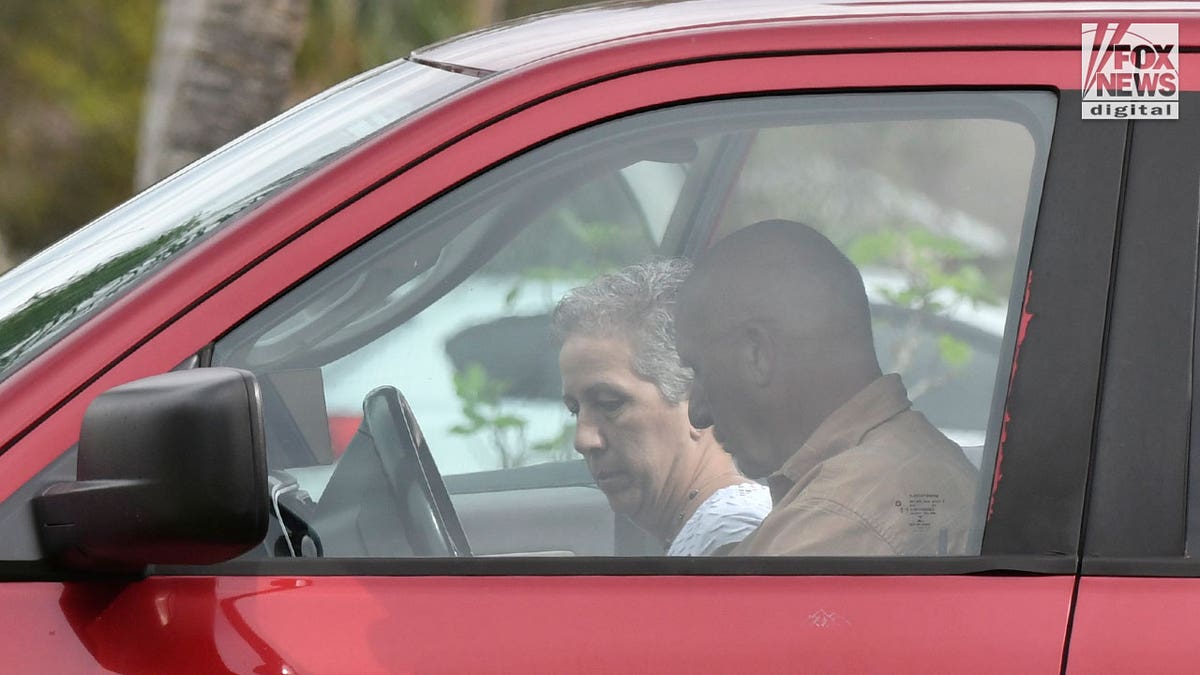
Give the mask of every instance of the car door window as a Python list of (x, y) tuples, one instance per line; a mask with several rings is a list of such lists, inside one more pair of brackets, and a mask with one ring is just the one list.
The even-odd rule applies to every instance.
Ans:
[(721, 221), (719, 237), (767, 218), (784, 218), (812, 225), (834, 241), (861, 268), (872, 307), (876, 343), (883, 370), (901, 373), (916, 406), (973, 454), (983, 448), (1013, 273), (1024, 224), (1031, 216), (1030, 183), (1039, 150), (1036, 139), (1022, 123), (1008, 119), (853, 120), (847, 123), (764, 129), (757, 133)]
[(413, 383), (402, 388), (416, 411), (444, 475), (510, 468), (572, 458), (568, 435), (569, 417), (562, 405), (555, 350), (547, 343), (549, 314), (563, 291), (598, 274), (655, 254), (665, 226), (662, 203), (640, 200), (630, 184), (649, 174), (669, 217), (672, 192), (677, 196), (686, 165), (641, 162), (582, 183), (540, 213), (491, 259), (415, 317), (374, 342), (321, 368), (337, 454), (342, 450), (360, 421), (363, 392), (386, 383)]
[[(264, 384), (269, 460), (280, 501), (275, 511), (291, 538), (278, 525), (259, 555), (379, 556), (452, 554), (456, 547), (479, 554), (642, 554), (668, 551), (674, 534), (634, 529), (610, 488), (625, 477), (600, 474), (598, 484), (575, 449), (585, 443), (571, 415), (587, 416), (581, 402), (567, 395), (550, 314), (568, 292), (616, 270), (649, 260), (693, 257), (710, 244), (761, 220), (807, 223), (849, 258), (866, 289), (874, 346), (884, 373), (897, 372), (915, 408), (953, 451), (964, 487), (961, 543), (934, 544), (933, 554), (977, 554), (1000, 434), (1029, 251), (1056, 105), (1050, 92), (950, 92), (779, 96), (691, 104), (634, 115), (570, 134), (497, 166), (400, 219), (227, 334), (215, 346), (212, 363), (252, 369)], [(889, 504), (904, 527), (920, 532), (949, 508), (944, 494), (908, 492)], [(429, 452), (424, 464), (391, 465), (379, 425), (410, 430), (414, 417)], [(419, 534), (414, 509), (443, 529), (442, 535)], [(422, 472), (421, 490), (405, 493), (403, 470)], [(373, 445), (374, 463), (354, 467), (363, 445)], [(386, 411), (372, 427), (372, 408)], [(334, 502), (351, 506), (328, 514)]]

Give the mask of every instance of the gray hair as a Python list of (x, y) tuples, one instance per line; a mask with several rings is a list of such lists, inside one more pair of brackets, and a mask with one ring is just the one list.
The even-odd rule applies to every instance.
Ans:
[(640, 376), (654, 383), (665, 400), (677, 405), (687, 400), (694, 377), (692, 369), (682, 366), (677, 352), (673, 313), (679, 288), (692, 270), (692, 264), (684, 259), (654, 258), (596, 278), (587, 284), (569, 291), (558, 304), (552, 315), (552, 324), (557, 337), (562, 341), (575, 334), (609, 337), (622, 337), (629, 340), (633, 354), (633, 369)]

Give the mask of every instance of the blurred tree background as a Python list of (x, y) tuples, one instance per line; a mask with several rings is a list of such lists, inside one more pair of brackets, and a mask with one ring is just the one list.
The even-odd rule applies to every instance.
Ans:
[[(112, 208), (180, 163), (216, 147), (285, 108), (352, 75), (408, 54), (413, 48), (509, 18), (580, 3), (572, 0), (55, 0), (51, 2), (0, 1), (0, 271), (8, 267)], [(163, 29), (201, 20), (199, 50), (215, 57), (200, 70), (199, 86), (173, 107), (163, 100), (150, 107), (160, 115), (144, 115), (150, 83), (184, 80), (193, 65), (177, 40), (163, 40)], [(144, 155), (171, 155), (157, 143), (187, 137), (189, 147), (153, 166)], [(181, 112), (210, 119), (207, 125), (185, 122), (188, 133), (169, 131)], [(240, 105), (202, 105), (194, 91), (218, 101), (224, 87)], [(201, 6), (208, 13), (197, 19)]]

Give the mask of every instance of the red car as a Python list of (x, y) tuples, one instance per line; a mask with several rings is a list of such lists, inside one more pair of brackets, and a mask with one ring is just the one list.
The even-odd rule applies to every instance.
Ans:
[[(1189, 671), (1200, 656), (1190, 634), (1200, 623), (1200, 567), (1190, 558), (1200, 534), (1198, 276), (1200, 153), (1200, 6), (1178, 2), (795, 3), (692, 0), (598, 6), (532, 17), (428, 47), (316, 97), (146, 192), (0, 277), (0, 668), (9, 672), (1070, 672)], [(546, 315), (564, 291), (603, 271), (658, 255), (691, 257), (750, 222), (780, 218), (810, 223), (864, 270), (881, 359), (902, 374), (916, 407), (964, 449), (979, 475), (970, 548), (963, 556), (666, 558), (660, 545), (613, 511), (570, 446), (570, 419), (547, 404), (561, 395)]]

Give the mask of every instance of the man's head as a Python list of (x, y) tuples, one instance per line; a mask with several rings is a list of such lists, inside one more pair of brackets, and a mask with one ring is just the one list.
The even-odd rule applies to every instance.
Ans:
[(762, 476), (777, 470), (829, 414), (880, 374), (871, 333), (870, 314), (862, 279), (856, 267), (824, 236), (804, 224), (773, 219), (752, 225), (723, 238), (700, 258), (693, 274), (681, 290), (676, 313), (679, 352), (684, 364), (694, 369), (696, 378), (691, 405), (692, 424), (714, 427), (717, 436), (748, 476)]
[(699, 459), (702, 441), (711, 436), (690, 426), (686, 404), (692, 379), (692, 371), (681, 366), (676, 350), (672, 312), (679, 287), (691, 268), (685, 260), (657, 260), (638, 264), (601, 277), (565, 295), (553, 314), (553, 326), (562, 343), (560, 358), (565, 406), (576, 416), (575, 448), (584, 458), (615, 511), (644, 522), (653, 517), (670, 481), (679, 479), (691, 462)]

